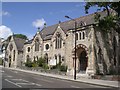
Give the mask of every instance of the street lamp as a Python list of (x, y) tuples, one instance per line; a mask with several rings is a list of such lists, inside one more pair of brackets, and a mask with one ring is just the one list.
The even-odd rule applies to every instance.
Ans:
[(77, 24), (76, 20), (71, 18), (72, 17), (66, 16), (64, 17), (72, 20), (75, 22), (75, 32), (74, 30), (75, 34), (75, 57), (74, 70), (74, 80), (76, 80), (76, 34)]

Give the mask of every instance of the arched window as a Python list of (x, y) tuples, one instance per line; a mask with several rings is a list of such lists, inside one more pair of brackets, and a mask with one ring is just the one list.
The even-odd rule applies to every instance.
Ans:
[(37, 62), (39, 58), (37, 57), (39, 56), (36, 56)]
[(76, 33), (76, 40), (78, 40), (78, 33)]
[(81, 31), (79, 34), (79, 38), (81, 41)]
[(57, 55), (55, 55), (56, 65), (57, 63)]
[(60, 33), (58, 33), (56, 34), (55, 45), (55, 49), (58, 49), (62, 47), (62, 37)]
[(36, 39), (35, 42), (35, 51), (39, 51), (39, 39)]
[(61, 64), (61, 55), (59, 55), (59, 64)]
[(85, 39), (85, 32), (83, 32), (83, 39)]
[(85, 26), (86, 25), (85, 22), (81, 21), (80, 24), (80, 26)]
[(30, 52), (30, 47), (29, 48), (28, 46), (27, 51)]
[(113, 51), (114, 63), (115, 67), (117, 63), (116, 58), (116, 44), (117, 42), (115, 37), (114, 35), (113, 42)]
[(46, 50), (50, 49), (49, 48), (49, 44), (46, 44), (45, 47)]
[(102, 55), (101, 48), (99, 46), (98, 55), (98, 63), (101, 64), (102, 62)]
[(9, 47), (10, 51), (12, 51), (13, 47), (13, 45), (11, 43)]
[(13, 61), (15, 61), (15, 49), (13, 52)]

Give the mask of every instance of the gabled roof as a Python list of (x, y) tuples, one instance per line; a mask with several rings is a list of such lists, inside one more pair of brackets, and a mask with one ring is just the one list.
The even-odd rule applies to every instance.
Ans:
[[(72, 29), (76, 28), (75, 27), (75, 24), (73, 20), (67, 20), (69, 21), (61, 22), (61, 23), (46, 27), (42, 29), (39, 33), (41, 36), (43, 40), (49, 40), (53, 37), (52, 36), (56, 30), (59, 24), (60, 26), (65, 33), (69, 30)], [(75, 19), (77, 23), (77, 27), (81, 27), (81, 22), (82, 22), (86, 25), (84, 26), (88, 25), (95, 24), (94, 15), (96, 14), (94, 13), (92, 14), (91, 14), (77, 18), (75, 18)], [(107, 12), (105, 11), (99, 11), (101, 12), (96, 12), (99, 13), (101, 16), (101, 18), (105, 17), (107, 14)], [(110, 9), (111, 14), (112, 12), (115, 13), (114, 11)]]
[(19, 51), (23, 51), (23, 47), (25, 42), (25, 39), (18, 38), (14, 37), (14, 41), (18, 50)]
[[(51, 39), (51, 38), (54, 33), (56, 29), (59, 24), (54, 24), (56, 25), (49, 26), (45, 28), (44, 27), (42, 31), (40, 31), (41, 37), (44, 39), (42, 40), (46, 40)], [(83, 22), (86, 24), (84, 25), (90, 25), (95, 23), (94, 17), (95, 13), (91, 14), (74, 19), (77, 21), (77, 27), (80, 27), (82, 21)], [(61, 22), (60, 25), (61, 29), (62, 28), (65, 33), (69, 30), (74, 28), (75, 26), (75, 24), (73, 20), (68, 20), (70, 21)], [(107, 15), (106, 11), (101, 11), (103, 12), (98, 12), (101, 16), (102, 17), (106, 16)]]

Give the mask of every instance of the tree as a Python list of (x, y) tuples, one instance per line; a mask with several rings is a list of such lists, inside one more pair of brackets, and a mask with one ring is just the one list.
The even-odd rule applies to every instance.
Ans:
[[(107, 11), (107, 15), (103, 18), (102, 19), (100, 14), (96, 12), (95, 15), (94, 19), (95, 17), (95, 21), (99, 22), (98, 23), (98, 28), (99, 26), (102, 30), (106, 31), (111, 30), (112, 27), (116, 32), (120, 33), (120, 1), (118, 2), (87, 2), (85, 6), (85, 12), (88, 13), (88, 10), (91, 8), (89, 7), (96, 6), (99, 8), (96, 10), (100, 10), (105, 11), (106, 10)], [(115, 11), (116, 11), (116, 15), (113, 15), (110, 10), (111, 9)], [(106, 0), (108, 1), (110, 0)]]
[[(88, 13), (88, 11), (91, 7), (95, 6), (98, 7), (97, 11), (103, 11), (107, 12), (106, 16), (102, 17), (104, 16), (101, 16), (100, 12), (96, 12), (94, 17), (95, 21), (96, 22), (98, 22), (94, 25), (99, 29), (97, 30), (101, 30), (101, 34), (103, 42), (101, 43), (104, 43), (104, 46), (106, 49), (107, 54), (109, 58), (110, 62), (113, 62), (116, 64), (117, 64), (116, 62), (116, 47), (118, 50), (120, 49), (118, 46), (118, 48), (115, 46), (117, 46), (116, 42), (117, 44), (115, 37), (114, 39), (115, 35), (114, 33), (117, 32), (119, 34), (118, 37), (119, 40), (118, 43), (120, 46), (119, 42), (120, 44), (120, 1), (118, 2), (87, 2), (85, 6), (85, 12)], [(118, 72), (117, 70), (119, 70), (118, 65), (115, 69), (113, 66), (113, 63), (111, 63), (111, 65), (112, 66), (108, 67), (110, 69), (107, 69), (106, 62), (105, 64), (105, 60), (104, 56), (102, 60), (103, 64), (104, 72), (108, 74), (109, 74), (114, 71), (114, 74)], [(96, 50), (98, 46), (99, 46), (101, 42), (97, 35), (99, 33), (95, 34), (96, 39), (95, 50)], [(107, 36), (111, 35), (114, 37), (109, 37)], [(112, 33), (107, 33), (109, 32), (114, 32)], [(114, 44), (109, 43), (111, 42)], [(113, 11), (114, 13), (114, 14), (112, 13)], [(101, 51), (104, 52), (104, 50)], [(97, 55), (97, 53), (94, 54)], [(117, 60), (119, 60), (118, 58)], [(114, 66), (116, 66), (115, 64)], [(118, 54), (118, 51), (117, 52)]]
[[(28, 39), (26, 35), (22, 34), (14, 34), (13, 36), (17, 38), (21, 38), (27, 40)], [(7, 39), (7, 41), (10, 41), (11, 37), (10, 35)]]

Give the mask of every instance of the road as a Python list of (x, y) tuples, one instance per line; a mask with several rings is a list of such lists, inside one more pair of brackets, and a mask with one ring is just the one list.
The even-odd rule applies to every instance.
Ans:
[(43, 76), (41, 75), (33, 74), (25, 72), (13, 70), (8, 69), (4, 68), (2, 70), (2, 88), (80, 88), (84, 90), (87, 90), (95, 88), (105, 89), (106, 90), (106, 89), (111, 90), (115, 89), (116, 90), (115, 88), (106, 87), (102, 86), (95, 85), (83, 83), (81, 82), (77, 82), (65, 80), (55, 78)]

